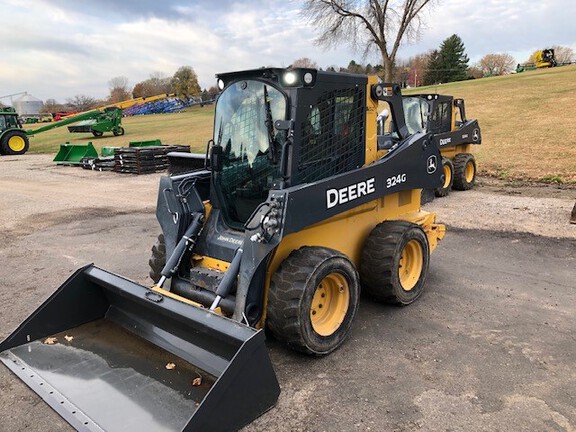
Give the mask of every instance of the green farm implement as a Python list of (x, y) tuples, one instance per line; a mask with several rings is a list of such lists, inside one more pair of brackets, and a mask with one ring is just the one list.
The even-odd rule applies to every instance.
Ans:
[(100, 137), (106, 132), (112, 132), (114, 136), (119, 136), (124, 134), (124, 130), (121, 124), (122, 110), (115, 107), (109, 107), (102, 110), (95, 110), (68, 117), (62, 120), (31, 130), (24, 130), (18, 119), (18, 115), (13, 108), (5, 108), (0, 111), (0, 154), (5, 155), (18, 155), (26, 153), (29, 147), (29, 137), (53, 129), (63, 126), (70, 125), (68, 128), (71, 133), (91, 133), (96, 137)]
[(95, 158), (99, 156), (91, 141), (87, 145), (81, 144), (72, 144), (67, 142), (66, 144), (61, 144), (60, 148), (53, 161), (59, 164), (74, 165), (80, 165), (82, 159), (89, 157)]

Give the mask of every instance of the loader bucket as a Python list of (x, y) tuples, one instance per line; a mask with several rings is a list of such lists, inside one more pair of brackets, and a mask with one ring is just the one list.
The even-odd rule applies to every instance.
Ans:
[(98, 153), (91, 142), (87, 144), (72, 144), (68, 143), (60, 145), (60, 149), (52, 161), (61, 164), (75, 164), (79, 165), (82, 159), (88, 157), (98, 157)]
[(264, 333), (209, 311), (158, 293), (136, 283), (90, 265), (77, 271), (0, 345), (0, 360), (78, 431), (214, 431), (237, 430), (268, 410), (275, 404), (279, 395), (279, 386), (265, 344)]
[(157, 140), (139, 141), (135, 141), (129, 142), (129, 147), (144, 147), (157, 146), (161, 146), (162, 144), (160, 139), (155, 139)]

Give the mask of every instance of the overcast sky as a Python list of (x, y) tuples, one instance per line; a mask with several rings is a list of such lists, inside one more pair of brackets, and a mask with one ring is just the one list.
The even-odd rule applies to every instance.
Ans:
[[(322, 67), (333, 65), (346, 66), (352, 59), (362, 63), (379, 63), (376, 55), (364, 59), (344, 44), (338, 49), (324, 50), (313, 43), (315, 34), (313, 25), (307, 23), (298, 13), (302, 1), (278, 0), (235, 1), (231, 0), (85, 0), (0, 0), (0, 96), (25, 91), (41, 99), (54, 98), (61, 103), (78, 93), (104, 99), (108, 94), (108, 81), (115, 76), (128, 76), (131, 86), (157, 72), (170, 76), (182, 65), (192, 65), (199, 77), (200, 84), (204, 89), (214, 84), (214, 73), (266, 66), (287, 66), (299, 57), (310, 57)], [(437, 4), (423, 15), (427, 23), (420, 41), (402, 46), (398, 56), (405, 58), (438, 47), (444, 39), (455, 33), (462, 37), (471, 65), (487, 53), (508, 52), (519, 62), (525, 61), (534, 50), (556, 45), (569, 46), (576, 50), (576, 0), (435, 0)]]

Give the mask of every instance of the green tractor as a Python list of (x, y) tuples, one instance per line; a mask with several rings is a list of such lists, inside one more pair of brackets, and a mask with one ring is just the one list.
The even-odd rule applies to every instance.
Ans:
[(109, 107), (102, 109), (98, 109), (68, 117), (64, 119), (33, 130), (24, 130), (18, 119), (18, 115), (13, 108), (4, 108), (0, 110), (0, 154), (5, 155), (20, 155), (26, 153), (29, 147), (29, 137), (43, 132), (63, 126), (68, 125), (69, 132), (74, 133), (91, 133), (96, 137), (100, 137), (106, 132), (112, 132), (114, 136), (119, 136), (124, 135), (124, 130), (121, 124), (122, 110), (115, 107)]
[(26, 131), (24, 131), (18, 119), (18, 115), (14, 108), (7, 107), (5, 108), (0, 108), (0, 154), (5, 155), (16, 155), (23, 154), (29, 149), (29, 140)]

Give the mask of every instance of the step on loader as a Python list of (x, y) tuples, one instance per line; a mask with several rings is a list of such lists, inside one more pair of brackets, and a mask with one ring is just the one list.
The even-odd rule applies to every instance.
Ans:
[[(377, 135), (377, 106), (386, 95), (401, 94), (398, 85), (378, 83), (377, 78), (304, 69), (263, 69), (216, 75), (220, 93), (215, 110), (214, 138), (209, 142), (203, 164), (198, 168), (198, 158), (183, 157), (175, 173), (161, 177), (157, 205), (157, 216), (162, 232), (153, 248), (150, 264), (153, 287), (143, 286), (90, 264), (78, 270), (0, 345), (0, 360), (78, 430), (137, 431), (198, 431), (237, 430), (275, 405), (280, 390), (265, 344), (264, 329), (287, 346), (315, 357), (329, 354), (345, 342), (358, 309), (361, 285), (371, 297), (398, 305), (409, 305), (423, 293), (431, 254), (445, 234), (444, 226), (435, 222), (435, 214), (420, 210), (421, 189), (438, 187), (444, 182), (439, 149), (429, 132), (418, 132), (398, 141), (394, 149), (379, 149)], [(401, 131), (406, 129), (400, 107), (394, 118)]]

